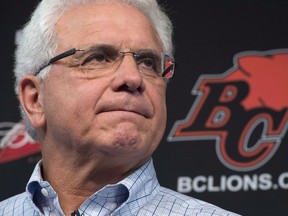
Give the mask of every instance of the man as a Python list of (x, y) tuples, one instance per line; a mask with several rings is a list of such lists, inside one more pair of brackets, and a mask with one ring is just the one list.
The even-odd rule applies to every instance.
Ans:
[(217, 207), (159, 186), (153, 166), (151, 156), (157, 147), (164, 133), (166, 121), (165, 91), (168, 79), (173, 75), (174, 67), (171, 38), (172, 32), (171, 22), (161, 10), (155, 0), (92, 0), (88, 1), (72, 0), (42, 0), (23, 31), (23, 38), (16, 52), (16, 92), (19, 96), (23, 116), (30, 134), (41, 144), (42, 159), (37, 165), (27, 185), (26, 192), (4, 201), (0, 204), (0, 214), (5, 216), (16, 215), (121, 215), (236, 215)]

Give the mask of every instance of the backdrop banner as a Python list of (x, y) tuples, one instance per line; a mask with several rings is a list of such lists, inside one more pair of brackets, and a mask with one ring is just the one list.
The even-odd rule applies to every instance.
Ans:
[[(182, 193), (198, 198), (243, 215), (280, 216), (288, 214), (288, 161), (287, 157), (288, 147), (288, 30), (288, 1), (273, 0), (263, 1), (224, 0), (214, 1), (184, 1), (160, 0), (170, 15), (175, 27), (174, 43), (177, 66), (175, 75), (168, 85), (167, 92), (168, 122), (165, 134), (159, 147), (153, 157), (160, 184)], [(41, 159), (40, 145), (27, 134), (19, 113), (18, 102), (14, 92), (13, 67), (13, 53), (18, 40), (21, 36), (21, 26), (26, 23), (32, 11), (39, 0), (11, 0), (3, 2), (3, 9), (7, 13), (1, 13), (1, 49), (0, 98), (1, 102), (0, 120), (0, 201), (23, 191), (35, 165)]]

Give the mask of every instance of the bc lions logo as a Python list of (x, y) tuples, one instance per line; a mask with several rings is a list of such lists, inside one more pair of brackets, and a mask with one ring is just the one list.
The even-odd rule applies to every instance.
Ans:
[(23, 123), (22, 122), (16, 123), (7, 122), (4, 122), (0, 123), (0, 138), (3, 137), (0, 141), (0, 164), (9, 162), (22, 158), (29, 156), (36, 153), (40, 152), (40, 146), (37, 142), (33, 141), (26, 131), (26, 129)]
[(276, 152), (282, 142), (288, 128), (288, 50), (275, 50), (266, 52), (246, 52), (239, 54), (234, 57), (234, 66), (223, 74), (219, 75), (204, 75), (199, 78), (192, 91), (192, 94), (197, 96), (186, 118), (175, 123), (168, 137), (168, 141), (207, 140), (216, 140), (216, 150), (219, 160), (228, 168), (238, 171), (249, 171), (254, 170), (262, 166), (270, 160)]

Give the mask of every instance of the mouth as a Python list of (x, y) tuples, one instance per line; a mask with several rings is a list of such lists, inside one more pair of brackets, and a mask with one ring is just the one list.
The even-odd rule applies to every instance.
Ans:
[(118, 114), (118, 115), (123, 117), (128, 116), (135, 116), (135, 115), (144, 117), (145, 118), (149, 118), (149, 116), (152, 116), (149, 113), (142, 109), (133, 109), (117, 108), (112, 108), (108, 109), (104, 109), (97, 113), (99, 114), (104, 113), (111, 114), (111, 116), (114, 115)]
[(113, 98), (104, 101), (100, 103), (97, 107), (96, 114), (106, 113), (107, 114), (122, 116), (133, 117), (141, 116), (147, 119), (152, 118), (153, 114), (154, 113), (152, 104), (147, 101), (148, 100), (143, 100), (143, 98), (139, 99), (130, 97), (121, 97), (119, 98), (115, 97), (112, 99)]

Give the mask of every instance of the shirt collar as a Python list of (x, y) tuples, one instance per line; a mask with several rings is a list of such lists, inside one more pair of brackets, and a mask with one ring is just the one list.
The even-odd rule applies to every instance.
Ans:
[(145, 187), (145, 193), (151, 193), (157, 189), (159, 185), (153, 163), (152, 159), (149, 160), (149, 161), (133, 173), (118, 183), (122, 183), (128, 189), (129, 193), (129, 197), (127, 201), (127, 202), (131, 201), (130, 202), (143, 197), (147, 195), (142, 193)]
[[(144, 200), (143, 205), (153, 199), (154, 195), (158, 192), (159, 188), (159, 184), (156, 175), (154, 167), (152, 157), (149, 161), (137, 170), (119, 182), (115, 184), (108, 185), (93, 194), (88, 200), (84, 202), (80, 208), (87, 209), (87, 203), (90, 203), (96, 199), (100, 197), (102, 201), (104, 197), (108, 202), (114, 202), (118, 204), (115, 208), (119, 210), (124, 207), (128, 207), (129, 209), (129, 204), (134, 202), (136, 200)], [(41, 169), (42, 161), (39, 161), (36, 166), (26, 187), (26, 191), (28, 192), (31, 199), (39, 209), (42, 202), (38, 203), (39, 195), (43, 201), (43, 196), (50, 199), (53, 199), (57, 197), (56, 193), (47, 181), (43, 181), (43, 178), (41, 174)]]

